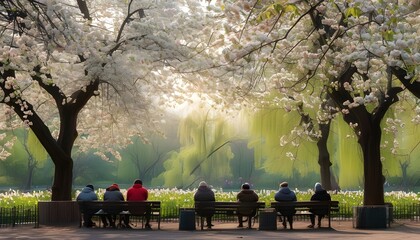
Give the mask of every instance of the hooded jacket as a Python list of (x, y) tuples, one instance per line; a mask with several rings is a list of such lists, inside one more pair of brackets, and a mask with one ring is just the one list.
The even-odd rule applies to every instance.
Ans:
[[(329, 193), (321, 187), (318, 188), (317, 187), (315, 192), (311, 197), (311, 201), (330, 201), (331, 199), (331, 197)], [(323, 215), (328, 214), (328, 209), (326, 208), (320, 208), (318, 209), (311, 209), (310, 211), (315, 214), (318, 215)]]
[(240, 202), (257, 202), (259, 199), (258, 195), (252, 190), (250, 189), (242, 189), (237, 195), (237, 200)]
[(194, 201), (215, 201), (215, 197), (214, 193), (209, 187), (205, 186), (199, 186), (195, 194), (194, 195)]
[(290, 187), (281, 187), (277, 193), (275, 195), (275, 200), (278, 201), (297, 201), (297, 199), (295, 193), (288, 188)]
[(127, 201), (144, 201), (148, 199), (148, 190), (141, 185), (143, 184), (135, 184), (127, 190)]
[[(252, 190), (250, 189), (242, 189), (237, 195), (237, 200), (240, 202), (257, 202), (259, 199), (258, 195)], [(239, 215), (248, 216), (254, 216), (256, 213), (256, 209), (248, 208), (238, 208), (237, 212)]]
[(316, 191), (311, 197), (311, 201), (330, 201), (331, 199), (331, 197), (329, 193), (325, 190), (319, 190), (321, 191)]
[(81, 192), (77, 197), (76, 200), (79, 201), (91, 201), (98, 200), (98, 198), (93, 189), (89, 187), (84, 187)]
[(124, 197), (120, 190), (118, 186), (113, 184), (105, 190), (107, 191), (104, 193), (104, 197), (103, 200), (106, 201), (124, 201)]

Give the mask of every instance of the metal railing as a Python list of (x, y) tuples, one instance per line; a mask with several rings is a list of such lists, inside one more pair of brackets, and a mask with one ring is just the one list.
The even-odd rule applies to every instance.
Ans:
[[(32, 207), (14, 206), (15, 207), (8, 208), (0, 207), (0, 228), (5, 227), (14, 227), (20, 225), (32, 225), (37, 226), (38, 220), (38, 211), (36, 206)], [(401, 220), (420, 221), (420, 204), (406, 204), (393, 206), (392, 211), (392, 221)], [(334, 221), (351, 221), (353, 217), (353, 206), (347, 205), (340, 205), (340, 211), (332, 213), (331, 219)], [(180, 208), (168, 207), (163, 207), (161, 210), (161, 222), (179, 222), (179, 216)], [(217, 214), (213, 216), (213, 221), (218, 222), (233, 222), (237, 221), (236, 216), (232, 215)], [(295, 221), (309, 221), (308, 216), (296, 216)]]
[(36, 206), (32, 207), (15, 206), (10, 208), (5, 208), (1, 207), (0, 210), (0, 228), (3, 227), (14, 227), (17, 225), (21, 225), (36, 224), (38, 215), (37, 208)]

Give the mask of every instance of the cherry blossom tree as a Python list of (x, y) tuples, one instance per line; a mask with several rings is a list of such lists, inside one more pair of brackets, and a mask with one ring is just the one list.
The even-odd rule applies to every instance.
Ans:
[[(147, 130), (156, 129), (161, 117), (160, 106), (171, 100), (182, 101), (184, 97), (181, 93), (188, 90), (189, 84), (181, 84), (176, 74), (172, 74), (178, 63), (190, 58), (190, 47), (186, 44), (195, 37), (191, 29), (198, 26), (190, 20), (191, 11), (187, 11), (197, 5), (193, 1), (187, 6), (184, 1), (100, 1), (78, 1), (44, 0), (35, 1), (17, 0), (0, 1), (0, 76), (0, 100), (3, 112), (15, 114), (14, 127), (25, 126), (31, 129), (51, 158), (55, 166), (54, 179), (52, 187), (52, 200), (71, 200), (73, 160), (71, 154), (73, 146), (77, 144), (80, 150), (95, 148), (113, 153), (118, 158), (117, 149), (130, 143), (130, 136), (137, 135), (147, 142)], [(4, 149), (0, 149), (5, 156)]]
[[(335, 103), (325, 106), (332, 111), (320, 112), (315, 117), (320, 123), (321, 115), (331, 119), (338, 113), (342, 113), (345, 121), (353, 128), (363, 153), (364, 171), (364, 205), (384, 204), (384, 194), (380, 144), (381, 140), (381, 123), (387, 111), (398, 100), (408, 98), (420, 98), (419, 64), (420, 60), (418, 31), (419, 23), (419, 1), (327, 1), (321, 0), (287, 1), (268, 1), (216, 1), (227, 20), (225, 24), (226, 38), (225, 62), (230, 63), (233, 68), (242, 70), (242, 84), (237, 84), (238, 91), (263, 96), (276, 88), (286, 96), (283, 102), (285, 108), (298, 110), (299, 104), (289, 98), (297, 99), (307, 108), (324, 109), (315, 103), (324, 104), (330, 99)], [(315, 94), (322, 92), (321, 96), (329, 96), (319, 101), (311, 101)], [(418, 105), (412, 107), (418, 112)]]

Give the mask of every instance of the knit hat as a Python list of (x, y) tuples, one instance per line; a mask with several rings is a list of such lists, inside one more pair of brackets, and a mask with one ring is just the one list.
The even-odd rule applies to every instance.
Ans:
[(319, 182), (317, 182), (314, 187), (315, 191), (316, 192), (324, 190), (322, 186)]
[(90, 184), (86, 185), (86, 187), (91, 188), (93, 190), (94, 190), (94, 186)]
[(205, 181), (201, 181), (199, 184), (199, 187), (205, 187), (203, 186), (208, 187), (208, 185)]
[(281, 184), (280, 182), (280, 187), (288, 187), (288, 182), (282, 182)]
[(106, 189), (112, 190), (113, 189), (118, 189), (119, 191), (119, 185), (115, 183), (113, 184)]

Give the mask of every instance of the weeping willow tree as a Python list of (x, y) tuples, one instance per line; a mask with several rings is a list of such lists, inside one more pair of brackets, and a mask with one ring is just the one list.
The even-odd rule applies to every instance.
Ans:
[(331, 154), (331, 158), (334, 162), (334, 168), (338, 175), (338, 182), (341, 188), (346, 189), (360, 187), (363, 183), (363, 156), (353, 129), (348, 126), (341, 116), (335, 119), (331, 124), (331, 131), (329, 141), (329, 146)]
[(7, 159), (16, 164), (13, 171), (23, 169), (26, 171), (22, 171), (22, 175), (14, 173), (6, 172), (5, 174), (6, 176), (15, 175), (16, 179), (18, 179), (20, 185), (26, 190), (31, 189), (36, 169), (43, 166), (47, 159), (47, 152), (31, 130), (27, 128), (20, 128), (12, 131), (10, 135), (13, 135), (13, 141), (15, 142), (12, 148), (11, 155)]
[(256, 166), (264, 168), (267, 173), (280, 173), (285, 177), (293, 177), (293, 174), (296, 172), (303, 176), (307, 175), (310, 172), (319, 172), (319, 168), (317, 163), (318, 155), (317, 147), (315, 142), (305, 136), (299, 123), (301, 117), (298, 112), (288, 112), (282, 108), (276, 108), (275, 107), (259, 109), (254, 115), (251, 122), (249, 147), (254, 149)]
[(26, 142), (23, 145), (28, 155), (27, 165), (27, 169), (28, 173), (26, 182), (25, 189), (31, 189), (32, 185), (33, 177), (35, 169), (45, 162), (47, 158), (47, 153), (46, 151), (38, 139), (33, 132), (29, 129), (30, 130), (26, 130), (27, 136)]
[(414, 101), (411, 99), (406, 99), (406, 101), (399, 102), (386, 116), (386, 120), (383, 124), (384, 130), (382, 145), (382, 159), (384, 170), (384, 174), (387, 178), (396, 178), (401, 180), (400, 183), (394, 183), (402, 187), (406, 187), (410, 185), (415, 184), (414, 179), (418, 179), (420, 173), (419, 169), (420, 165), (420, 141), (419, 137), (420, 132), (419, 119), (415, 116), (417, 111), (420, 111), (420, 107), (418, 101)]
[(188, 116), (181, 120), (178, 133), (181, 146), (180, 150), (171, 152), (169, 157), (164, 163), (165, 171), (154, 180), (153, 184), (161, 182), (163, 186), (170, 187), (189, 188), (199, 181), (204, 180), (213, 185), (217, 184), (221, 185), (224, 179), (231, 177), (230, 160), (234, 157), (229, 145), (230, 141), (234, 138), (235, 134), (234, 128), (230, 126), (224, 117), (216, 112), (201, 110), (193, 110)]

